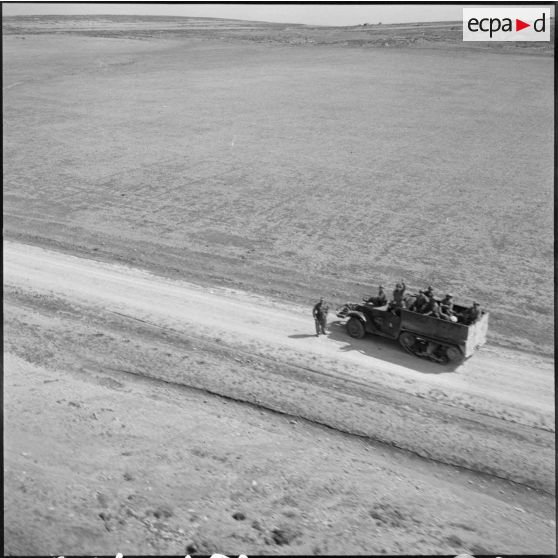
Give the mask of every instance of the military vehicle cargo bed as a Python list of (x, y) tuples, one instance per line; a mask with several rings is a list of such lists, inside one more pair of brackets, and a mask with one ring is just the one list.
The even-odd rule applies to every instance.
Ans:
[(451, 344), (459, 346), (465, 357), (471, 356), (477, 348), (485, 344), (488, 327), (488, 318), (489, 314), (483, 312), (481, 319), (474, 324), (466, 326), (462, 324), (444, 320), (410, 311), (406, 309), (401, 309), (401, 316), (400, 331), (408, 331), (424, 337), (445, 341)]

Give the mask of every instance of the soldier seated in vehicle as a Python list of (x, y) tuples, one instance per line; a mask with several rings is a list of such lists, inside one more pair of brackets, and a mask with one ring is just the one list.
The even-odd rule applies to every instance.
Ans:
[(383, 306), (388, 303), (387, 302), (387, 298), (385, 294), (384, 287), (381, 285), (379, 285), (378, 294), (376, 297), (371, 297), (366, 300), (366, 302), (370, 303), (374, 306), (376, 307)]
[(453, 310), (453, 294), (446, 294), (444, 298), (440, 303), (440, 311), (443, 316), (443, 318), (452, 321), (458, 321)]
[(439, 303), (435, 300), (432, 295), (428, 300), (428, 302), (424, 305), (422, 309), (422, 313), (427, 316), (431, 316), (436, 318), (441, 319), (449, 320), (449, 317), (445, 317), (441, 312)]
[(429, 298), (426, 294), (425, 291), (419, 290), (419, 293), (414, 303), (409, 310), (419, 313), (423, 313), (424, 309), (429, 302)]
[(414, 301), (408, 308), (410, 311), (417, 312), (420, 305), (424, 303), (425, 302), (424, 297), (423, 291), (419, 290)]
[(482, 312), (479, 303), (473, 301), (473, 306), (469, 308), (464, 312), (463, 319), (463, 323), (466, 325), (471, 325), (475, 323), (482, 317)]
[(387, 297), (385, 293), (383, 285), (379, 285), (379, 287), (377, 299), (377, 305), (380, 306), (387, 304)]

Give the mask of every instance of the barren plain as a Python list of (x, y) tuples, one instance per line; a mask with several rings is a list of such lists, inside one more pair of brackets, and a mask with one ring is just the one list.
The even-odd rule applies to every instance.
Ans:
[[(553, 318), (553, 44), (463, 45), (456, 24), (322, 28), (213, 20), (108, 17), (58, 18), (3, 19), (4, 175), (4, 446), (5, 554), (168, 554), (225, 552), (239, 554), (555, 553)], [(431, 283), (437, 292), (452, 291), (459, 302), (479, 301), (491, 314), (489, 344), (465, 364), (453, 369), (417, 361), (386, 340), (350, 340), (335, 322), (327, 338), (314, 338), (308, 306), (324, 294), (334, 305), (372, 292), (380, 281), (390, 286), (402, 277), (414, 289)]]

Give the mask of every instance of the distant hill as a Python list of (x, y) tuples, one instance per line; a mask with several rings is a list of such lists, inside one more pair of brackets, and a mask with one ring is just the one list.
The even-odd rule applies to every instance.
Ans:
[(4, 16), (2, 23), (4, 35), (23, 35), (28, 34), (63, 33), (110, 38), (155, 39), (159, 38), (174, 39), (194, 38), (316, 46), (322, 45), (359, 48), (458, 48), (490, 50), (503, 53), (509, 52), (552, 56), (554, 52), (554, 17), (551, 21), (551, 41), (547, 43), (537, 42), (462, 43), (462, 21), (385, 24), (364, 24), (347, 27), (332, 27), (224, 19), (171, 16), (107, 15), (29, 15), (25, 16)]

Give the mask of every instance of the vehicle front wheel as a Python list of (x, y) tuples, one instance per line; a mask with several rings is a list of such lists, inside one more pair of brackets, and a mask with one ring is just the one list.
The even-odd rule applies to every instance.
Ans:
[(352, 337), (357, 339), (361, 339), (365, 335), (365, 331), (363, 323), (358, 318), (352, 317), (347, 321), (346, 327), (348, 334)]

